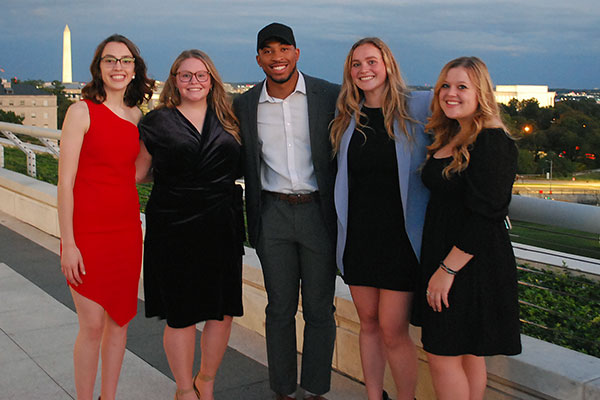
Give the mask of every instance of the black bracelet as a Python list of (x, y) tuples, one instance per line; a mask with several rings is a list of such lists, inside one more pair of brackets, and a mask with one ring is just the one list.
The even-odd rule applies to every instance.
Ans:
[(450, 268), (445, 264), (443, 260), (441, 261), (440, 262), (440, 268), (446, 272), (447, 273), (454, 276), (455, 275), (456, 275), (458, 271), (454, 270)]

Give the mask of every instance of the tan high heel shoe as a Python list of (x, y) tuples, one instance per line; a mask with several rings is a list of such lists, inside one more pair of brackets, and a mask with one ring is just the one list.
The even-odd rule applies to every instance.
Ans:
[[(177, 389), (175, 395), (174, 400), (179, 400), (179, 396), (187, 394), (193, 391), (196, 392), (195, 385), (193, 388), (185, 389)], [(197, 396), (198, 398), (198, 395)]]
[(197, 379), (198, 379), (204, 382), (209, 382), (215, 379), (215, 376), (212, 376), (201, 373), (201, 371), (197, 371), (199, 372), (194, 376), (193, 383), (193, 388), (198, 398), (201, 399), (200, 391), (199, 390), (196, 384)]

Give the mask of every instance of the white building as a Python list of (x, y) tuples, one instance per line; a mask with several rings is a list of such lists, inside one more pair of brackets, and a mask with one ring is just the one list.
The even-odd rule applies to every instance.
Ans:
[(536, 99), (538, 102), (540, 107), (546, 107), (550, 106), (553, 107), (555, 103), (554, 100), (557, 92), (548, 92), (548, 86), (542, 85), (497, 85), (495, 92), (496, 102), (509, 105), (508, 104), (510, 100), (514, 98), (520, 101), (531, 99)]
[(35, 126), (53, 129), (57, 129), (57, 96), (27, 84), (16, 84), (3, 79), (0, 88), (0, 109), (14, 112), (15, 114), (24, 118), (23, 125)]

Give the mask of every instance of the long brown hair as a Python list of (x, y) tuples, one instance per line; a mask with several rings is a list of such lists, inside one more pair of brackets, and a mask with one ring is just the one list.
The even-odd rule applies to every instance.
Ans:
[(223, 82), (214, 64), (208, 55), (201, 50), (193, 49), (184, 51), (176, 58), (171, 67), (169, 76), (160, 95), (158, 107), (174, 108), (181, 104), (181, 97), (175, 81), (178, 70), (182, 62), (189, 58), (196, 58), (204, 63), (209, 73), (212, 84), (212, 88), (207, 97), (207, 102), (209, 106), (215, 113), (217, 117), (226, 131), (236, 138), (237, 142), (241, 142), (239, 134), (239, 122), (233, 111), (231, 99), (225, 90)]
[(386, 83), (383, 94), (383, 103), (382, 110), (384, 117), (384, 124), (387, 132), (391, 139), (394, 139), (394, 121), (398, 122), (401, 129), (407, 137), (411, 137), (406, 121), (416, 122), (409, 114), (407, 107), (407, 100), (408, 90), (398, 65), (389, 47), (380, 39), (376, 37), (366, 37), (353, 44), (345, 60), (342, 87), (336, 104), (337, 116), (332, 120), (330, 138), (334, 153), (338, 151), (343, 134), (353, 117), (356, 122), (357, 129), (362, 132), (363, 125), (360, 121), (360, 116), (365, 115), (360, 109), (361, 102), (364, 98), (364, 92), (354, 84), (351, 73), (353, 53), (358, 47), (364, 44), (371, 44), (380, 50), (387, 74)]
[[(451, 174), (460, 172), (467, 168), (470, 159), (469, 146), (474, 143), (483, 128), (501, 128), (510, 136), (508, 130), (502, 122), (494, 93), (492, 81), (486, 64), (477, 57), (461, 57), (448, 62), (442, 69), (434, 89), (434, 97), (432, 101), (432, 116), (424, 129), (434, 132), (434, 141), (428, 148), (428, 157), (432, 155), (438, 150), (446, 145), (455, 137), (460, 134), (462, 139), (452, 150), (453, 159), (443, 171), (444, 177), (449, 178)], [(459, 67), (465, 68), (477, 94), (478, 107), (470, 123), (462, 127), (456, 119), (451, 119), (446, 116), (440, 106), (439, 97), (442, 86), (445, 82), (449, 70)]]
[(106, 100), (106, 94), (100, 68), (100, 64), (103, 50), (108, 43), (115, 42), (125, 44), (135, 59), (134, 77), (128, 85), (124, 95), (124, 101), (127, 106), (132, 107), (141, 104), (144, 100), (148, 100), (151, 98), (155, 84), (154, 80), (147, 77), (147, 68), (138, 48), (133, 42), (124, 36), (119, 34), (113, 34), (101, 42), (96, 49), (90, 68), (92, 79), (82, 90), (82, 98), (91, 100), (95, 103), (100, 104)]

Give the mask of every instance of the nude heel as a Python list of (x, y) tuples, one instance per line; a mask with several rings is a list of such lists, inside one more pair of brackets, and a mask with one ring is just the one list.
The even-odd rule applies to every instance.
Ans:
[(204, 382), (209, 382), (215, 379), (215, 376), (212, 376), (201, 373), (201, 371), (197, 371), (199, 372), (194, 376), (193, 383), (193, 388), (198, 398), (201, 399), (200, 391), (199, 390), (196, 384), (197, 379), (198, 379)]
[(179, 396), (182, 395), (189, 393), (193, 391), (197, 393), (195, 387), (188, 389), (177, 389), (175, 395), (174, 400), (179, 400)]

